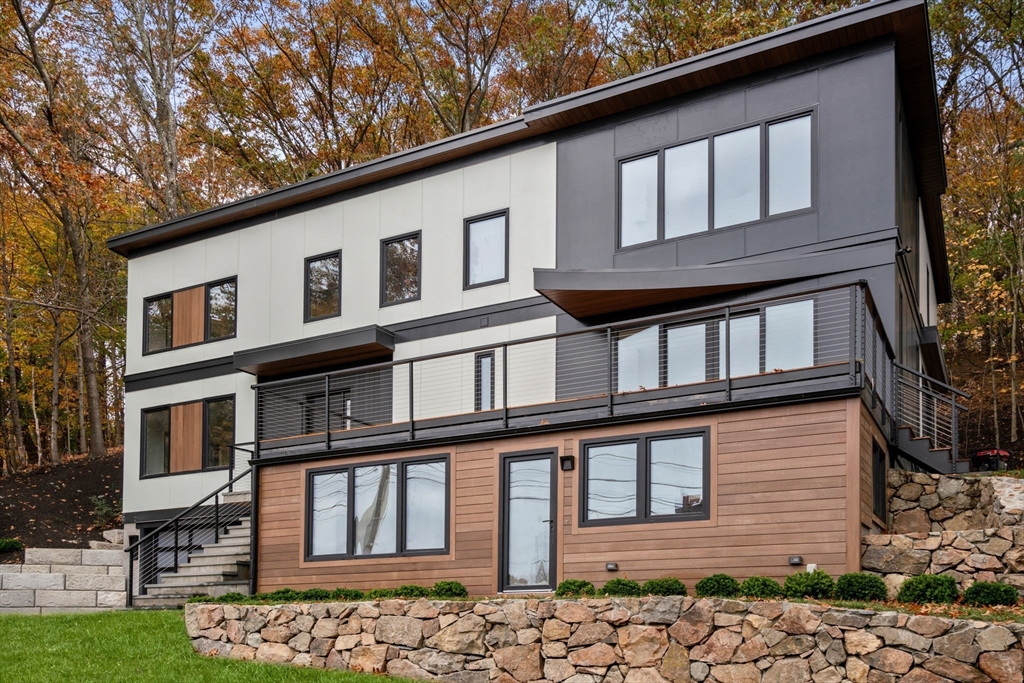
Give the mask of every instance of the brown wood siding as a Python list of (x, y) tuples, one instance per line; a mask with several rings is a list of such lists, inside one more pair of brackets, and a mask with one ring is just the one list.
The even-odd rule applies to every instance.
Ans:
[(173, 308), (172, 347), (178, 347), (203, 342), (205, 338), (205, 286), (199, 286), (173, 293)]
[(172, 406), (171, 413), (170, 471), (174, 473), (179, 472), (196, 471), (202, 469), (203, 433), (203, 402), (196, 402)]
[(888, 455), (888, 444), (876, 422), (867, 407), (861, 406), (860, 433), (860, 520), (863, 527), (862, 532), (868, 532), (872, 530), (885, 531), (886, 521), (874, 514), (873, 495), (873, 445), (876, 441)]
[[(559, 473), (556, 572), (558, 579), (582, 577), (599, 585), (616, 575), (638, 580), (670, 575), (678, 577), (691, 587), (701, 576), (724, 571), (741, 579), (758, 573), (781, 579), (793, 571), (787, 557), (799, 555), (836, 576), (845, 572), (859, 553), (859, 538), (850, 550), (850, 526), (860, 527), (857, 504), (850, 505), (850, 452), (855, 470), (860, 467), (859, 399), (849, 399), (525, 436), (462, 444), (441, 449), (416, 449), (388, 454), (267, 467), (260, 469), (258, 540), (258, 582), (261, 592), (283, 587), (392, 587), (407, 583), (429, 585), (440, 579), (459, 579), (475, 596), (497, 592), (499, 483), (498, 462), (501, 453), (553, 448), (577, 458), (576, 470)], [(450, 554), (424, 557), (312, 561), (303, 560), (305, 470), (333, 464), (386, 460), (448, 452), (451, 456)], [(710, 518), (705, 520), (580, 528), (578, 508), (579, 440), (707, 426), (711, 433)], [(605, 562), (618, 562), (618, 573), (606, 572)], [(849, 415), (856, 415), (851, 444)], [(859, 493), (858, 481), (852, 483), (855, 502)]]

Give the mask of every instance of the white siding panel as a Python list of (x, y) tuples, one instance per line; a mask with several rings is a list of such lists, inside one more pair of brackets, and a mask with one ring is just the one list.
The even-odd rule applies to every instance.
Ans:
[(274, 222), (272, 235), (273, 265), (270, 273), (271, 287), (269, 302), (271, 321), (270, 334), (269, 343), (277, 343), (302, 337), (303, 270), (302, 265), (304, 254), (303, 242), (304, 234), (304, 221), (302, 215), (294, 215)]

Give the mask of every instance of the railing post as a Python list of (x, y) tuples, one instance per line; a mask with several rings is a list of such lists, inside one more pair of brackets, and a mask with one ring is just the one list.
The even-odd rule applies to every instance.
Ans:
[(235, 447), (233, 445), (229, 447), (229, 469), (228, 467), (229, 478), (228, 491), (233, 493), (233, 485), (235, 466)]
[(952, 414), (952, 422), (951, 426), (952, 436), (952, 442), (951, 453), (953, 473), (957, 472), (958, 450), (958, 411), (956, 397), (954, 393), (950, 399)]
[(330, 375), (325, 375), (325, 389), (324, 387), (325, 395), (325, 450), (330, 450)]
[(613, 348), (612, 331), (610, 327), (606, 329), (607, 357), (607, 405), (609, 416), (614, 416), (613, 391)]
[(503, 428), (507, 430), (508, 426), (509, 407), (508, 404), (508, 343), (502, 345), (502, 392), (503, 418)]
[(129, 551), (129, 560), (127, 574), (127, 583), (126, 606), (130, 608), (133, 604), (134, 586), (133, 580), (134, 578), (134, 560), (136, 552), (134, 548)]
[(220, 519), (219, 512), (219, 495), (214, 497), (214, 516), (215, 525), (214, 527), (215, 535), (214, 544), (219, 543), (219, 523)]
[[(731, 361), (731, 307), (726, 305), (725, 312), (725, 322), (724, 326), (725, 330), (724, 359), (725, 380), (726, 384), (725, 393), (725, 401), (731, 401), (731, 369), (730, 365)], [(720, 367), (723, 359), (719, 358)]]
[(414, 365), (413, 361), (409, 361), (408, 365), (409, 371), (409, 383), (408, 399), (409, 419), (409, 439), (414, 441), (415, 437), (414, 414)]
[(174, 572), (177, 573), (179, 566), (179, 561), (178, 557), (179, 553), (178, 547), (179, 543), (179, 525), (178, 520), (175, 520), (174, 525)]

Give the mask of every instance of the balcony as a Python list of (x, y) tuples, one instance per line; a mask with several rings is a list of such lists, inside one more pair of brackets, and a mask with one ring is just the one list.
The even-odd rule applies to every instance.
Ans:
[(546, 336), (256, 385), (257, 458), (332, 450), (362, 449), (404, 442), (473, 437), (586, 424), (616, 418), (714, 410), (722, 408), (865, 390), (882, 423), (890, 424), (895, 394), (892, 354), (875, 319), (866, 289), (859, 284), (735, 306), (717, 307)]

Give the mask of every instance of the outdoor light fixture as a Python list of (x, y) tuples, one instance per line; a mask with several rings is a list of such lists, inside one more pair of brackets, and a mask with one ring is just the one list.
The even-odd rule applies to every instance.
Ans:
[(617, 571), (618, 567), (617, 563), (613, 562), (610, 562), (606, 563), (605, 567), (607, 571)]
[(802, 556), (789, 556), (788, 561), (789, 565), (796, 566), (802, 565), (803, 561)]
[(570, 471), (574, 470), (575, 458), (571, 455), (564, 455), (560, 457), (560, 465), (562, 471)]

